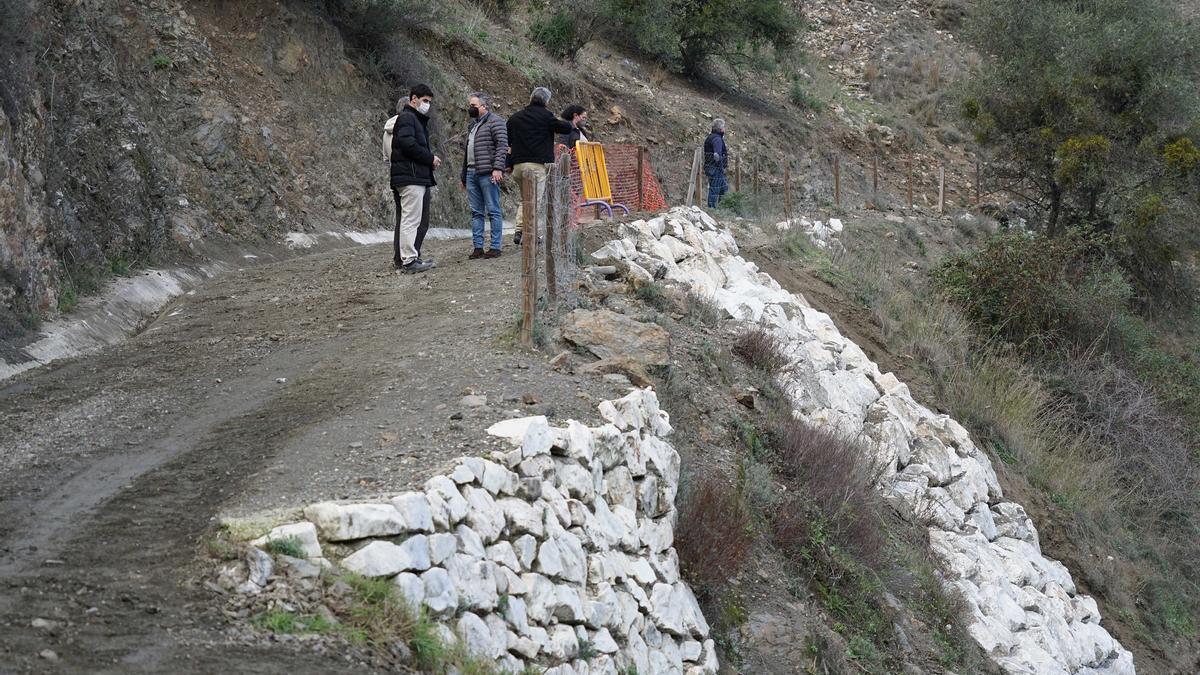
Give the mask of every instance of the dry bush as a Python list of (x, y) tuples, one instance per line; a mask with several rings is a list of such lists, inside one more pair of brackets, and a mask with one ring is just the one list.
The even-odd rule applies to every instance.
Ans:
[[(878, 469), (871, 461), (869, 451), (829, 430), (814, 427), (792, 415), (774, 417), (770, 436), (780, 478), (813, 507), (824, 524), (824, 530), (838, 542), (854, 551), (859, 559), (870, 564), (881, 559), (886, 545), (886, 536), (880, 522), (880, 497), (875, 487)], [(777, 539), (787, 548), (803, 545), (801, 538), (811, 536), (811, 520), (798, 500), (775, 516), (774, 525)]]
[(754, 327), (746, 330), (739, 335), (733, 346), (733, 352), (752, 366), (768, 373), (776, 373), (785, 367), (788, 363), (788, 359), (784, 352), (784, 342), (776, 335), (763, 327)]
[(1190, 522), (1194, 529), (1200, 509), (1200, 468), (1192, 450), (1197, 440), (1180, 419), (1169, 413), (1154, 392), (1135, 376), (1106, 357), (1090, 350), (1074, 355), (1061, 375), (1062, 383), (1074, 400), (1074, 408), (1079, 413), (1076, 426), (1091, 439), (1092, 443), (1114, 467), (1114, 479), (1127, 497), (1122, 504), (1126, 515), (1143, 528), (1158, 529), (1165, 523)]
[(675, 532), (675, 547), (680, 559), (681, 568), (701, 599), (715, 599), (738, 572), (753, 546), (753, 530), (749, 512), (740, 495), (729, 480), (719, 474), (707, 473), (698, 477), (685, 489), (679, 504), (678, 519)]

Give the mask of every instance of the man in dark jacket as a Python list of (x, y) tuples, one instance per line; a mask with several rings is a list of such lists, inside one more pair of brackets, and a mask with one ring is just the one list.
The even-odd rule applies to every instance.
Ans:
[(414, 273), (427, 271), (435, 266), (433, 262), (420, 260), (420, 248), (429, 225), (431, 188), (436, 184), (432, 172), (441, 165), (441, 159), (432, 153), (428, 131), (429, 113), (433, 96), (428, 85), (418, 84), (411, 89), (407, 102), (401, 101), (401, 108), (393, 128), (390, 181), (396, 203), (396, 223), (394, 237), (394, 264), (404, 273)]
[(713, 121), (711, 132), (704, 142), (704, 170), (709, 182), (709, 191), (707, 203), (710, 208), (715, 207), (728, 189), (728, 185), (725, 173), (728, 160), (728, 154), (724, 139), (726, 124), (723, 119), (718, 118)]
[[(500, 206), (500, 186), (506, 164), (508, 149), (508, 138), (505, 119), (490, 111), (490, 96), (483, 92), (475, 92), (468, 97), (468, 113), (473, 121), (469, 129), (465, 150), (461, 182), (467, 193), (471, 211), (473, 250), (469, 258), (474, 259), (499, 257), (501, 249), (503, 222)], [(485, 215), (490, 223), (490, 248), (485, 252), (483, 248)]]
[[(543, 198), (548, 165), (554, 163), (554, 134), (569, 134), (573, 128), (570, 123), (555, 116), (547, 107), (552, 94), (546, 87), (537, 87), (532, 91), (529, 105), (512, 115), (507, 124), (508, 137), (511, 148), (511, 161), (513, 165), (513, 177), (519, 185), (523, 177), (527, 175), (534, 179), (537, 200)], [(518, 228), (523, 221), (522, 207), (518, 207), (517, 216)], [(515, 243), (521, 243), (521, 230), (518, 229)], [(544, 216), (546, 210), (542, 207), (538, 212)]]

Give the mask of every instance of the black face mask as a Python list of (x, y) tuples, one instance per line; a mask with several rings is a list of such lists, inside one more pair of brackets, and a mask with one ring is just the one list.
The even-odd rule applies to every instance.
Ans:
[(478, 118), (480, 115), (480, 109), (475, 106), (470, 106), (468, 109), (468, 113), (471, 118)]

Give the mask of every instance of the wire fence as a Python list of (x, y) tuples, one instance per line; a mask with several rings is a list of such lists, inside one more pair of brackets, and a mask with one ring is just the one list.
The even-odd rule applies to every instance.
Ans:
[[(519, 186), (523, 218), (517, 225), (522, 232), (522, 308), (521, 341), (534, 346), (537, 328), (552, 322), (579, 305), (577, 278), (584, 255), (581, 246), (580, 229), (582, 224), (598, 218), (598, 208), (584, 206), (585, 194), (580, 166), (574, 150), (562, 150), (548, 169), (544, 192), (537, 194), (534, 181), (526, 177)], [(613, 204), (623, 205), (632, 213), (659, 211), (668, 206), (661, 184), (654, 173), (647, 150), (643, 147), (628, 145), (604, 145), (604, 151)]]
[[(778, 204), (780, 214), (790, 218), (814, 204), (836, 208), (859, 208), (885, 210), (892, 208), (929, 208), (941, 213), (957, 208), (971, 208), (1004, 192), (1005, 188), (985, 161), (949, 163), (926, 157), (897, 156), (884, 153), (860, 157), (844, 157), (839, 153), (827, 153), (818, 164), (822, 170), (805, 174), (793, 170), (791, 162), (760, 161), (756, 158), (733, 157), (726, 169), (727, 197), (738, 199), (749, 197)], [(685, 188), (684, 204), (705, 204), (708, 196), (708, 179), (702, 169), (702, 149), (696, 148)]]

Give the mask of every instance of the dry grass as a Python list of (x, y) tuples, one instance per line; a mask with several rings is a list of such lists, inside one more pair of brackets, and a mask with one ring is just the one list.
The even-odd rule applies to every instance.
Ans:
[(733, 352), (753, 367), (770, 374), (777, 373), (787, 365), (788, 359), (784, 352), (784, 342), (776, 335), (763, 327), (753, 327), (742, 332), (735, 341), (733, 348)]
[(675, 532), (675, 547), (680, 559), (681, 568), (693, 584), (698, 596), (707, 600), (715, 599), (738, 572), (753, 546), (754, 536), (749, 512), (732, 482), (719, 474), (709, 473), (698, 477), (685, 490), (679, 505), (678, 523)]
[[(853, 550), (859, 559), (870, 564), (878, 562), (886, 545), (886, 536), (880, 522), (880, 498), (875, 486), (878, 473), (867, 450), (829, 430), (812, 426), (790, 415), (773, 417), (770, 439), (779, 477), (814, 508), (824, 522), (826, 532), (840, 544)], [(810, 516), (794, 502), (791, 508), (784, 508), (774, 521), (776, 537), (787, 548), (804, 547), (805, 541), (787, 541), (796, 537), (807, 537), (813, 528), (807, 523), (796, 521)]]

